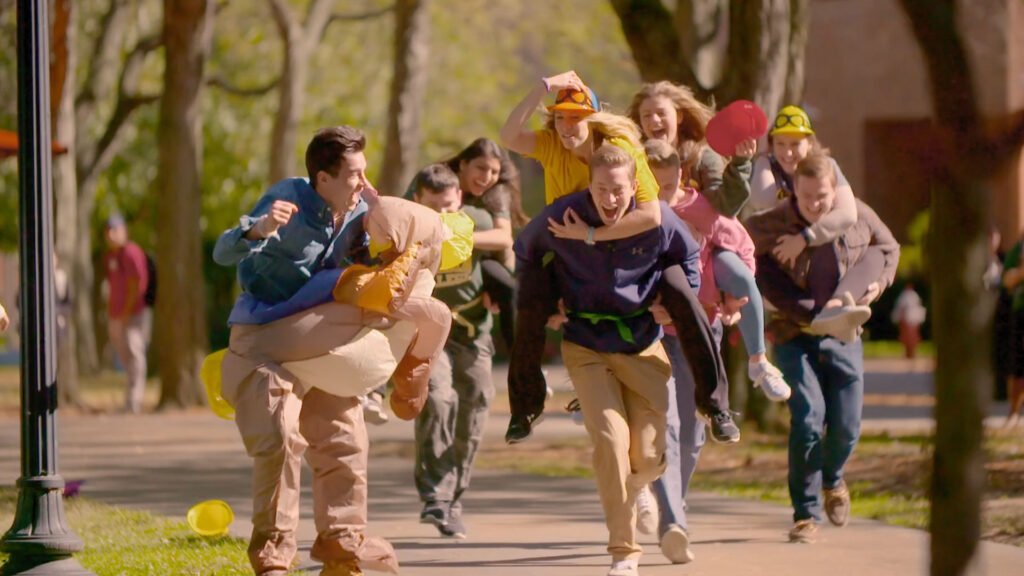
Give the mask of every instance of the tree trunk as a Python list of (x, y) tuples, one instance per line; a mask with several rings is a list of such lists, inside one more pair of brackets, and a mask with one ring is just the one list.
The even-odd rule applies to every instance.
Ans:
[(166, 58), (164, 84), (168, 88), (162, 98), (158, 131), (158, 149), (159, 153), (157, 205), (160, 216), (157, 227), (158, 299), (156, 305), (155, 339), (161, 380), (160, 407), (200, 405), (204, 402), (203, 389), (198, 377), (200, 367), (206, 347), (204, 283), (202, 273), (200, 218), (201, 214), (200, 165), (202, 154), (200, 103), (205, 59), (209, 51), (212, 33), (214, 2), (206, 0), (164, 0), (164, 37)]
[(305, 19), (301, 24), (294, 16), (286, 0), (268, 0), (272, 15), (284, 45), (284, 59), (281, 75), (278, 81), (279, 103), (274, 121), (270, 151), (270, 183), (300, 175), (296, 170), (296, 128), (304, 103), (310, 62), (327, 26), (332, 20), (331, 13), (335, 0), (316, 0), (310, 5)]
[[(55, 249), (57, 266), (68, 278), (68, 293), (74, 302), (74, 285), (71, 281), (77, 237), (77, 181), (75, 167), (74, 71), (77, 67), (77, 30), (74, 24), (74, 3), (69, 0), (54, 0), (51, 75), (54, 127), (54, 140), (67, 148), (67, 153), (53, 158), (55, 208)], [(71, 318), (57, 315), (58, 334), (63, 333), (64, 337), (57, 337), (58, 350), (57, 371), (59, 402), (65, 406), (81, 404), (78, 382), (78, 368), (75, 323)]]
[(418, 167), (418, 149), (422, 138), (420, 128), (424, 95), (426, 84), (426, 70), (430, 47), (428, 2), (424, 0), (398, 0), (395, 7), (395, 44), (394, 67), (389, 103), (387, 137), (379, 185), (380, 193), (401, 197)]
[[(677, 21), (661, 0), (610, 0), (613, 8), (619, 17), (624, 35), (629, 45), (642, 79), (646, 82), (669, 80), (686, 85), (703, 94), (705, 89), (697, 80), (691, 67), (696, 53), (683, 52), (681, 38), (686, 38), (688, 49), (694, 49), (697, 45), (691, 41), (698, 36), (697, 31), (702, 25), (688, 15), (695, 14), (689, 7), (692, 2), (684, 1), (685, 6), (677, 6)], [(677, 30), (674, 26), (674, 21), (687, 28)]]
[(1005, 165), (1024, 140), (1024, 117), (1019, 118), (1015, 128), (995, 139), (984, 134), (966, 55), (956, 26), (956, 0), (935, 0), (928, 2), (901, 0), (928, 66), (935, 116), (941, 135), (933, 144), (935, 161), (933, 173), (931, 251), (943, 257), (931, 259), (933, 327), (937, 358), (935, 378), (936, 408), (935, 448), (931, 484), (931, 574), (946, 576), (982, 573), (977, 551), (981, 530), (981, 500), (985, 484), (983, 420), (991, 397), (991, 324), (995, 297), (983, 288), (982, 279), (987, 260), (988, 179)]
[(789, 77), (789, 66), (791, 11), (790, 0), (731, 0), (729, 9), (730, 31), (727, 66), (728, 73), (720, 88), (715, 92), (720, 106), (738, 99), (747, 99), (755, 102), (770, 114), (781, 108), (781, 103)]
[(712, 95), (719, 107), (738, 99), (752, 99), (770, 115), (787, 103), (798, 103), (803, 91), (804, 73), (804, 56), (809, 20), (808, 0), (731, 0), (728, 4), (728, 43), (724, 72), (714, 85), (703, 83), (695, 72), (702, 51), (714, 49), (715, 40), (722, 34), (721, 13), (723, 3), (717, 0), (678, 0), (674, 16), (661, 0), (609, 0), (618, 16), (642, 78), (648, 82), (665, 79), (691, 87), (701, 99)]

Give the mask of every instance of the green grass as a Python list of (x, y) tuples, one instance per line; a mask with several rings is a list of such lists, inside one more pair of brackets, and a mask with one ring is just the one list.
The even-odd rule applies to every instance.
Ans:
[[(206, 538), (197, 535), (182, 521), (175, 521), (142, 511), (128, 510), (81, 498), (65, 500), (65, 516), (70, 526), (85, 543), (85, 549), (74, 556), (82, 566), (100, 576), (133, 576), (142, 574), (168, 576), (248, 576), (252, 573), (246, 555), (247, 540), (229, 537)], [(12, 523), (17, 495), (13, 488), (0, 488), (0, 525), (7, 527)], [(0, 552), (0, 562), (6, 561), (7, 556)], [(298, 571), (297, 576), (310, 573)]]
[[(899, 341), (889, 340), (864, 340), (863, 345), (865, 358), (883, 359), (884, 358), (904, 358), (904, 347)], [(920, 358), (934, 358), (935, 354), (934, 342), (930, 341), (922, 341), (917, 348), (917, 356)]]
[[(894, 435), (883, 433), (869, 433), (862, 436), (847, 470), (853, 516), (924, 530), (928, 529), (930, 504), (927, 495), (928, 477), (934, 446), (933, 437), (924, 434)], [(790, 504), (786, 476), (787, 445), (785, 433), (764, 433), (751, 431), (740, 444), (725, 447), (709, 443), (704, 449), (691, 487), (731, 497), (764, 501), (784, 505)], [(987, 479), (985, 525), (985, 538), (1024, 547), (1024, 484), (1020, 482), (1024, 456), (1024, 435), (993, 432), (986, 435)], [(482, 451), (478, 462), (481, 466), (551, 476), (592, 477), (589, 442), (585, 439), (562, 439), (540, 444), (524, 444), (515, 452), (497, 447)]]

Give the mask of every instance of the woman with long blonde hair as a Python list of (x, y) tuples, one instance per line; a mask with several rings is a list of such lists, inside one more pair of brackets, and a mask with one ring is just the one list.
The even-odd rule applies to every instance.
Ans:
[(630, 118), (641, 127), (644, 140), (657, 139), (666, 141), (678, 150), (683, 172), (683, 183), (696, 189), (706, 197), (720, 214), (728, 218), (737, 216), (750, 195), (751, 160), (756, 152), (756, 141), (752, 139), (741, 141), (729, 163), (707, 145), (706, 138), (707, 125), (715, 113), (713, 107), (699, 101), (691, 89), (665, 81), (643, 84), (634, 97), (627, 111)]

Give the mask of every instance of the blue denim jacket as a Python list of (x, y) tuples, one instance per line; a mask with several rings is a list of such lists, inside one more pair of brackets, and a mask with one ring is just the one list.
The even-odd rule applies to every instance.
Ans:
[[(219, 265), (238, 265), (238, 278), (244, 292), (236, 302), (229, 323), (266, 323), (329, 300), (333, 282), (344, 268), (358, 258), (367, 241), (362, 222), (367, 206), (362, 200), (346, 215), (339, 229), (335, 229), (331, 209), (304, 178), (292, 178), (276, 183), (264, 194), (250, 213), (240, 219), (240, 225), (223, 233), (214, 247), (213, 258)], [(253, 241), (245, 239), (244, 235), (270, 208), (276, 199), (294, 203), (299, 208), (289, 222), (269, 238)], [(309, 280), (324, 274), (314, 283)]]

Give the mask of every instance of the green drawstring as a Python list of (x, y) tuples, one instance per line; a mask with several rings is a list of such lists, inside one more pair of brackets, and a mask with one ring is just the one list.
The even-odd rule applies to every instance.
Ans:
[(575, 316), (582, 319), (588, 320), (594, 325), (601, 321), (609, 321), (614, 322), (621, 338), (626, 342), (632, 344), (636, 343), (629, 327), (625, 324), (624, 320), (638, 317), (648, 312), (648, 308), (642, 308), (628, 315), (620, 315), (585, 312), (568, 312), (567, 314)]

